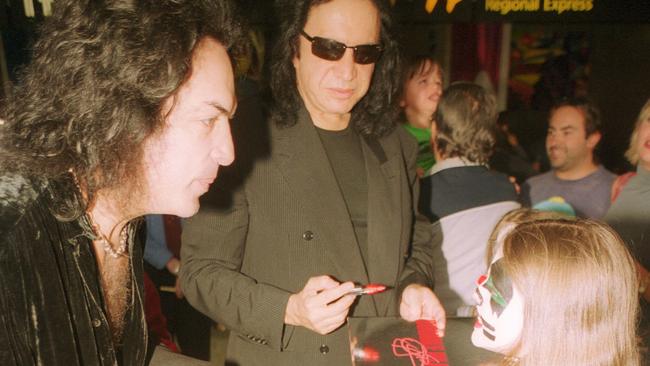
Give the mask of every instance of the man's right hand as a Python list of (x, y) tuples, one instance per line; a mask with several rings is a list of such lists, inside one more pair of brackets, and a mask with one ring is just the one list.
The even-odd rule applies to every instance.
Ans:
[(290, 296), (286, 309), (284, 323), (290, 325), (301, 326), (323, 335), (330, 333), (345, 323), (349, 309), (354, 301), (356, 296), (352, 295), (343, 296), (355, 287), (354, 283), (350, 282), (340, 283), (328, 276), (318, 276), (309, 279), (303, 289), (299, 292)]

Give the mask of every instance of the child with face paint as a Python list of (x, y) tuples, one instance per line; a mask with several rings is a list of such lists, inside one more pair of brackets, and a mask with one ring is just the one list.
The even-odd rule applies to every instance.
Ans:
[(506, 215), (497, 226), (493, 235), (492, 252), (488, 272), (477, 280), (477, 319), (471, 342), (478, 347), (505, 354), (503, 364), (529, 366), (565, 365), (578, 366), (640, 365), (640, 356), (636, 336), (636, 322), (638, 311), (637, 280), (631, 256), (616, 233), (606, 225), (592, 220), (559, 218), (557, 214), (523, 210), (516, 210)]
[(405, 122), (403, 126), (409, 133), (415, 137), (418, 143), (417, 171), (419, 176), (426, 176), (436, 161), (434, 155), (431, 142), (432, 138), (433, 116), (436, 110), (443, 90), (442, 77), (442, 70), (439, 63), (429, 56), (416, 56), (406, 61), (402, 76), (403, 90), (400, 105), (403, 111)]

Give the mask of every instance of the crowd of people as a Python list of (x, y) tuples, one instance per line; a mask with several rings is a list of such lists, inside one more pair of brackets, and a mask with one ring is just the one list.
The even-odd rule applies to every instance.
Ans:
[[(447, 316), (477, 317), (471, 340), (475, 346), (503, 354), (502, 365), (643, 365), (650, 335), (649, 213), (650, 171), (650, 99), (641, 110), (626, 155), (637, 171), (618, 177), (599, 164), (596, 152), (601, 136), (599, 109), (588, 98), (561, 99), (549, 112), (546, 148), (551, 170), (524, 180), (490, 165), (500, 135), (510, 132), (499, 123), (496, 97), (477, 84), (457, 81), (443, 90), (442, 65), (428, 56), (402, 57), (387, 2), (379, 0), (277, 1), (279, 31), (270, 59), (270, 95), (266, 104), (253, 97), (237, 99), (231, 59), (246, 47), (244, 26), (229, 0), (61, 0), (43, 26), (32, 57), (0, 111), (0, 286), (0, 362), (4, 365), (144, 365), (161, 352), (159, 344), (207, 361), (211, 321), (230, 330), (226, 361), (238, 365), (345, 365), (351, 362), (347, 317), (395, 317), (436, 322), (437, 335), (444, 338)], [(354, 288), (371, 283), (383, 284), (387, 290), (371, 296), (356, 296)], [(173, 363), (175, 353), (163, 353)], [(156, 290), (166, 287), (167, 298)]]

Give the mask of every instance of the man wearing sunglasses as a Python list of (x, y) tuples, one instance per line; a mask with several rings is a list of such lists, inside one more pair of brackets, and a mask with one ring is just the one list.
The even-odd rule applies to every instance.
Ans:
[[(347, 316), (362, 317), (400, 316), (409, 321), (424, 318), (436, 320), (441, 335), (445, 325), (443, 308), (432, 291), (432, 245), (428, 222), (415, 211), (418, 193), (416, 177), (417, 143), (400, 128), (395, 128), (397, 92), (400, 81), (398, 53), (385, 3), (377, 0), (284, 1), (277, 11), (282, 20), (271, 68), (274, 105), (270, 112), (267, 139), (258, 120), (246, 135), (246, 141), (236, 149), (238, 160), (230, 171), (232, 187), (218, 186), (201, 205), (206, 208), (184, 226), (181, 279), (183, 290), (191, 304), (231, 329), (227, 360), (239, 365), (346, 365), (351, 363), (350, 342), (345, 324)], [(387, 285), (389, 289), (381, 294), (358, 296), (349, 293), (355, 287), (372, 283)]]

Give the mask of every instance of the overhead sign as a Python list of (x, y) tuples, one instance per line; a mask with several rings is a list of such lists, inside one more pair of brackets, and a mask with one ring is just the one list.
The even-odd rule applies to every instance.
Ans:
[[(458, 3), (459, 3), (464, 0), (446, 0), (446, 2), (445, 9), (447, 13), (452, 13)], [(438, 0), (426, 0), (425, 7), (426, 12), (428, 13), (432, 13), (434, 9), (435, 9), (438, 2)]]
[(650, 0), (644, 0), (409, 0), (396, 0), (395, 5), (396, 11), (402, 21), (429, 22), (470, 22), (493, 21), (537, 23), (542, 22), (601, 22), (646, 23), (650, 22)]
[(551, 12), (559, 14), (566, 12), (591, 12), (594, 8), (594, 0), (485, 0), (485, 6), (484, 10), (487, 12), (497, 12), (502, 15), (506, 15), (511, 12)]

